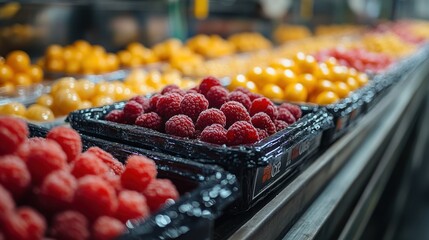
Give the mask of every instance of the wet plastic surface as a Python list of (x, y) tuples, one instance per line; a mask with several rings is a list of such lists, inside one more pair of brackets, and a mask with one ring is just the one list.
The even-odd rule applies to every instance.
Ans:
[(280, 182), (287, 178), (294, 169), (300, 165), (302, 160), (306, 159), (319, 149), (322, 133), (333, 126), (332, 117), (325, 111), (321, 110), (305, 114), (301, 119), (287, 128), (255, 144), (232, 147), (221, 146), (190, 139), (180, 138), (137, 126), (114, 123), (103, 120), (105, 115), (112, 110), (123, 108), (124, 103), (118, 103), (109, 106), (77, 111), (70, 114), (67, 120), (71, 126), (82, 133), (95, 136), (117, 142), (187, 158), (204, 163), (215, 164), (236, 175), (239, 180), (242, 191), (242, 198), (236, 205), (236, 210), (240, 211), (248, 209), (278, 186)]
[[(220, 168), (212, 165), (203, 164), (178, 157), (174, 157), (164, 154), (111, 142), (93, 137), (82, 135), (84, 150), (92, 146), (97, 146), (107, 151), (123, 162), (131, 154), (137, 154), (144, 155), (154, 160), (157, 165), (159, 178), (168, 178), (175, 184), (181, 195), (180, 199), (176, 202), (166, 207), (147, 219), (133, 220), (127, 222), (128, 232), (118, 239), (210, 239), (213, 231), (214, 220), (221, 215), (224, 209), (236, 199), (239, 193), (237, 178), (233, 175), (224, 171)], [(29, 124), (30, 130), (32, 136), (45, 136), (48, 130), (34, 125)]]

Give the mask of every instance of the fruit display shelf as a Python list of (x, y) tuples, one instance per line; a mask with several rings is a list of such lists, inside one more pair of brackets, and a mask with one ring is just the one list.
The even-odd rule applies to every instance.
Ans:
[[(128, 156), (134, 154), (147, 156), (156, 162), (159, 177), (162, 178), (170, 179), (178, 189), (181, 195), (178, 201), (165, 207), (158, 212), (147, 219), (137, 219), (129, 221), (127, 225), (128, 231), (118, 239), (157, 239), (175, 236), (174, 238), (181, 239), (210, 239), (213, 232), (214, 220), (220, 216), (228, 205), (229, 205), (237, 198), (239, 194), (237, 178), (233, 175), (224, 171), (220, 168), (213, 165), (202, 164), (178, 157), (174, 157), (156, 152), (124, 145), (85, 135), (81, 135), (84, 150), (94, 146), (106, 150), (116, 158), (122, 162), (126, 160)], [(35, 125), (29, 125), (30, 133), (33, 137), (44, 137), (48, 130)]]
[(323, 132), (332, 127), (332, 119), (325, 111), (309, 112), (295, 123), (284, 129), (254, 144), (230, 147), (211, 144), (196, 140), (180, 138), (137, 126), (115, 123), (103, 120), (106, 114), (112, 110), (124, 108), (124, 102), (104, 107), (77, 111), (70, 114), (67, 120), (71, 126), (82, 133), (92, 135), (112, 141), (131, 145), (142, 148), (147, 148), (191, 159), (205, 163), (215, 164), (236, 175), (241, 187), (241, 197), (236, 206), (237, 211), (247, 210), (270, 192), (279, 186), (281, 182), (292, 176), (293, 171), (299, 167), (305, 160), (318, 151), (320, 145)]

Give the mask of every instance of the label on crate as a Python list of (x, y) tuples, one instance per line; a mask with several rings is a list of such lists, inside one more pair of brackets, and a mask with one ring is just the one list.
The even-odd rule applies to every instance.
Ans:
[(320, 132), (317, 136), (309, 140), (303, 141), (295, 145), (284, 154), (271, 158), (267, 166), (258, 168), (256, 174), (252, 198), (253, 199), (257, 198), (261, 194), (282, 179), (292, 170), (291, 166), (297, 161), (304, 158), (316, 150), (320, 146), (322, 134)]

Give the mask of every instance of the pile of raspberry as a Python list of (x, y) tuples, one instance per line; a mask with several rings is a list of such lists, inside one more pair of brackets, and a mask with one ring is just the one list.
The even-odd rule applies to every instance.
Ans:
[(167, 86), (159, 93), (154, 95), (150, 98), (139, 96), (130, 99), (122, 110), (113, 110), (105, 116), (105, 120), (125, 124), (132, 124), (176, 136), (199, 140), (215, 144), (233, 146), (245, 144), (251, 144), (263, 139), (287, 127), (295, 122), (301, 117), (302, 113), (298, 106), (287, 103), (277, 106), (267, 98), (243, 88), (238, 88), (231, 92), (221, 86), (220, 81), (213, 77), (205, 77), (199, 86), (186, 91), (180, 89), (174, 85)]
[(0, 239), (30, 240), (47, 239), (90, 239), (99, 240), (114, 239), (126, 230), (125, 224), (127, 220), (147, 217), (160, 208), (170, 199), (177, 199), (179, 195), (175, 187), (169, 180), (156, 178), (157, 172), (154, 161), (142, 156), (133, 155), (129, 157), (125, 166), (110, 154), (97, 147), (92, 147), (82, 153), (82, 143), (79, 134), (72, 129), (65, 127), (58, 127), (51, 130), (45, 138), (28, 138), (29, 133), (26, 123), (19, 119), (8, 117), (0, 117)]

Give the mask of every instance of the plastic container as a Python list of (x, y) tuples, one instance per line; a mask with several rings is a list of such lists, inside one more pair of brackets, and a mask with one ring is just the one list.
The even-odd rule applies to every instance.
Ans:
[(250, 145), (231, 147), (215, 145), (199, 141), (175, 137), (137, 126), (114, 123), (103, 120), (105, 115), (112, 110), (123, 108), (124, 102), (104, 107), (77, 111), (70, 114), (67, 120), (71, 126), (80, 132), (117, 142), (192, 159), (199, 162), (218, 165), (227, 171), (236, 175), (240, 184), (243, 198), (234, 206), (237, 211), (247, 210), (280, 185), (279, 183), (287, 178), (295, 168), (299, 166), (302, 161), (318, 151), (321, 141), (322, 133), (333, 126), (332, 119), (327, 112), (322, 110), (306, 114), (294, 124), (283, 130), (257, 143)]
[[(157, 165), (159, 178), (168, 178), (175, 184), (181, 195), (180, 199), (176, 202), (166, 207), (147, 219), (137, 220), (132, 220), (127, 223), (128, 232), (118, 239), (210, 239), (213, 232), (214, 220), (221, 215), (224, 209), (236, 199), (239, 193), (237, 179), (234, 175), (226, 172), (216, 166), (199, 163), (182, 158), (169, 156), (164, 154), (111, 142), (90, 136), (81, 135), (84, 149), (86, 149), (92, 146), (97, 146), (109, 152), (120, 161), (125, 161), (128, 156), (132, 154), (137, 154), (144, 155), (154, 160)], [(45, 136), (48, 130), (34, 125), (29, 125), (31, 135), (41, 137)]]

